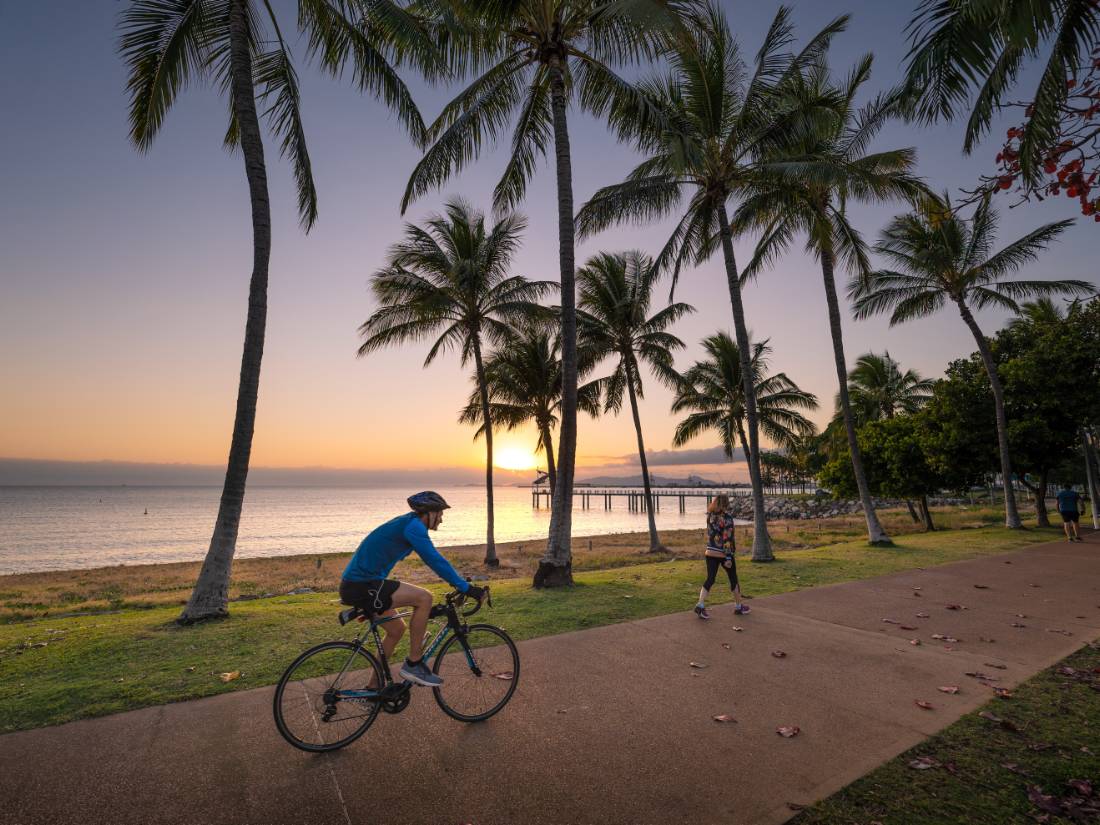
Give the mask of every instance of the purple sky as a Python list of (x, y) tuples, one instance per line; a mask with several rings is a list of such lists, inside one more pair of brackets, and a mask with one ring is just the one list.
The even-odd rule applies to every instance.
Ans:
[[(125, 72), (116, 52), (115, 18), (124, 4), (110, 0), (6, 4), (0, 11), (0, 192), (0, 313), (1, 457), (221, 464), (226, 456), (236, 392), (251, 253), (247, 192), (241, 160), (221, 150), (227, 107), (214, 89), (194, 86), (179, 100), (149, 154), (138, 154), (127, 141)], [(357, 327), (374, 309), (365, 285), (402, 229), (397, 203), (418, 154), (384, 107), (310, 68), (299, 58), (306, 125), (320, 199), (320, 219), (308, 238), (298, 229), (291, 175), (269, 139), (267, 149), (274, 226), (268, 334), (253, 455), (253, 465), (364, 468), (476, 467), (484, 451), (454, 419), (469, 387), (454, 355), (422, 371), (423, 346), (356, 359)], [(748, 290), (744, 299), (752, 330), (774, 346), (774, 364), (824, 403), (817, 421), (829, 418), (836, 386), (818, 267), (796, 251)], [(869, 93), (895, 83), (906, 48), (903, 31), (916, 2), (795, 1), (797, 31), (803, 39), (837, 14), (852, 13), (850, 30), (835, 42), (832, 63), (842, 73), (868, 48), (878, 55)], [(970, 352), (974, 343), (958, 318), (947, 313), (889, 331), (884, 320), (844, 323), (849, 362), (864, 351), (887, 349), (907, 367), (938, 377), (948, 360)], [(877, 147), (917, 146), (920, 173), (936, 188), (967, 186), (992, 168), (1003, 125), (972, 159), (961, 156), (961, 124), (925, 129), (896, 123), (881, 133)], [(572, 111), (571, 132), (577, 206), (597, 188), (619, 180), (638, 159), (590, 119)], [(544, 166), (522, 207), (531, 223), (514, 271), (538, 279), (558, 277), (554, 172)], [(699, 308), (675, 329), (689, 345), (677, 361), (682, 367), (698, 355), (698, 339), (732, 324), (719, 260), (684, 275), (677, 297)], [(1027, 275), (1034, 277), (1094, 278), (1099, 227), (1082, 220)], [(637, 449), (628, 414), (580, 425), (579, 461), (590, 468), (618, 464)], [(440, 208), (446, 195), (460, 194), (484, 207), (507, 156), (494, 149), (444, 190), (414, 204), (408, 217), (414, 221)], [(676, 421), (668, 412), (670, 394), (652, 381), (641, 411), (648, 448), (668, 451)], [(578, 263), (597, 250), (638, 247), (653, 253), (667, 236), (667, 224), (611, 231), (578, 247)], [(1000, 241), (1006, 243), (1041, 223), (1074, 215), (1073, 203), (1063, 200), (1003, 212)], [(726, 3), (727, 12), (748, 56), (755, 52), (775, 4)], [(870, 240), (898, 209), (855, 207), (852, 220)], [(453, 91), (412, 84), (421, 109), (430, 120)], [(685, 465), (665, 464), (662, 475), (691, 470), (741, 477), (730, 465), (712, 467), (697, 453)], [(525, 431), (499, 436), (498, 446), (530, 450), (535, 438)], [(294, 28), (293, 2), (278, 2), (285, 30)], [(1005, 316), (990, 312), (979, 320), (992, 333)], [(717, 439), (699, 438), (691, 448), (712, 448)], [(744, 241), (737, 252), (746, 261), (752, 242)]]

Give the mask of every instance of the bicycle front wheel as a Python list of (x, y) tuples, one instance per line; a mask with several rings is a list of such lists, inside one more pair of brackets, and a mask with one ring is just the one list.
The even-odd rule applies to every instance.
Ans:
[(292, 663), (278, 683), (274, 697), (274, 717), (278, 730), (289, 743), (303, 750), (317, 752), (336, 750), (352, 742), (363, 734), (378, 715), (380, 702), (375, 700), (343, 698), (340, 691), (365, 689), (383, 684), (381, 668), (373, 655), (363, 648), (344, 641), (335, 641), (319, 645), (305, 652)]
[(434, 661), (433, 672), (443, 678), (445, 684), (432, 690), (436, 700), (443, 711), (453, 718), (467, 722), (484, 721), (500, 711), (509, 701), (516, 689), (520, 674), (520, 661), (515, 644), (504, 630), (490, 625), (479, 624), (470, 626), (464, 633), (451, 635)]

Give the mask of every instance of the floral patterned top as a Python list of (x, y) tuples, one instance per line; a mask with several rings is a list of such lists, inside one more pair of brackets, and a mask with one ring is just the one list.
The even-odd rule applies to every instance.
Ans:
[(735, 551), (735, 518), (729, 511), (718, 513), (707, 513), (707, 548), (730, 554)]

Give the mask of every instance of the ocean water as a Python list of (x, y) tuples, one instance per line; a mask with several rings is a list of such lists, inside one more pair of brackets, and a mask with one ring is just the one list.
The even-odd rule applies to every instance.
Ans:
[[(200, 560), (205, 556), (217, 511), (221, 487), (86, 487), (0, 487), (0, 575), (25, 572)], [(383, 521), (407, 511), (408, 490), (388, 489), (254, 487), (247, 490), (237, 546), (237, 558), (353, 551), (365, 534)], [(533, 508), (529, 488), (497, 487), (495, 491), (495, 533), (497, 541), (544, 540), (549, 526), (550, 510)], [(485, 542), (485, 491), (479, 487), (440, 488), (440, 492), (452, 506), (433, 538), (440, 547)], [(604, 511), (602, 500), (593, 495), (590, 510), (582, 509), (579, 497), (574, 499), (573, 536), (647, 531), (646, 513), (628, 511), (626, 498), (615, 498), (610, 511)], [(678, 529), (704, 526), (705, 498), (687, 498), (685, 514), (679, 513), (677, 501), (666, 498), (656, 516), (658, 528)]]

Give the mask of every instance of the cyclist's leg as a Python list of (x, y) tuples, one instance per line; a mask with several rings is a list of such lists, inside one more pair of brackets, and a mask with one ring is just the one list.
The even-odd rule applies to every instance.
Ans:
[(413, 607), (413, 612), (410, 623), (409, 658), (413, 661), (418, 661), (422, 655), (424, 638), (433, 601), (431, 592), (408, 583), (400, 582), (397, 590), (393, 593), (391, 603), (393, 607)]
[[(383, 638), (382, 645), (387, 661), (392, 660), (394, 650), (406, 630), (406, 625), (403, 619), (396, 618), (382, 625)], [(377, 688), (375, 675), (373, 672), (366, 688), (373, 689)], [(391, 608), (378, 615), (382, 616), (394, 616), (397, 611)]]

